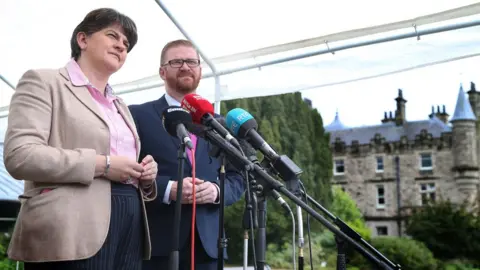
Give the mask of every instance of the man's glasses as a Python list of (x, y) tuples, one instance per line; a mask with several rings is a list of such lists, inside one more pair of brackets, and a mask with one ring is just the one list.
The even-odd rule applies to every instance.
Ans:
[(198, 59), (173, 59), (162, 65), (163, 66), (169, 65), (173, 68), (178, 68), (182, 67), (185, 62), (189, 67), (196, 67), (200, 65), (200, 60)]

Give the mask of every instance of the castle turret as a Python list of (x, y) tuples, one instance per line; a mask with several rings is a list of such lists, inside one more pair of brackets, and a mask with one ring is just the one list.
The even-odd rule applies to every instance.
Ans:
[(476, 123), (476, 118), (464, 91), (462, 85), (460, 87), (455, 110), (451, 122), (453, 126), (452, 135), (452, 144), (453, 142), (452, 152), (454, 160), (454, 165), (455, 179), (458, 189), (463, 197), (461, 200), (473, 201), (475, 199), (478, 187), (479, 179), (478, 159), (477, 154)]
[(337, 109), (334, 120), (328, 125), (324, 127), (325, 131), (328, 131), (326, 132), (341, 130), (347, 128), (340, 120), (338, 112), (338, 110)]

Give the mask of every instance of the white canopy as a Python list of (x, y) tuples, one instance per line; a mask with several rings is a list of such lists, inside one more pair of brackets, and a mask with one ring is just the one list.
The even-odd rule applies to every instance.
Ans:
[[(139, 35), (138, 44), (129, 55), (126, 64), (111, 80), (117, 92), (129, 103), (140, 103), (158, 98), (163, 91), (162, 82), (158, 75), (160, 52), (166, 42), (185, 37), (178, 27), (182, 27), (201, 51), (203, 59), (214, 66), (216, 73), (221, 75), (216, 86), (212, 70), (207, 63), (203, 63), (203, 73), (205, 77), (200, 84), (199, 93), (212, 101), (270, 95), (331, 86), (369, 78), (373, 78), (426, 66), (479, 56), (480, 50), (480, 2), (467, 0), (383, 1), (378, 0), (354, 1), (348, 0), (326, 1), (302, 0), (295, 1), (251, 0), (234, 1), (216, 0), (201, 1), (189, 0), (85, 0), (73, 5), (73, 1), (48, 0), (3, 0), (0, 10), (1, 37), (0, 42), (0, 74), (14, 86), (25, 71), (32, 68), (57, 68), (66, 64), (70, 55), (69, 39), (74, 28), (90, 10), (101, 7), (112, 7), (130, 16), (137, 24)], [(12, 91), (5, 83), (0, 82), (0, 106), (7, 106)]]

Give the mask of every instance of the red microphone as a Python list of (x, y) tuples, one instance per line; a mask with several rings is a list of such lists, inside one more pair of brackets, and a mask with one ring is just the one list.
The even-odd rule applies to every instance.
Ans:
[(214, 109), (212, 105), (209, 101), (197, 94), (189, 94), (183, 97), (181, 104), (182, 107), (187, 110), (191, 113), (193, 122), (197, 124), (202, 124), (202, 118), (209, 115), (213, 117)]
[(223, 137), (228, 141), (234, 145), (235, 147), (240, 148), (238, 141), (214, 118), (214, 109), (211, 103), (206, 99), (196, 94), (189, 94), (185, 95), (181, 103), (182, 107), (190, 112), (194, 123), (201, 124), (212, 128)]

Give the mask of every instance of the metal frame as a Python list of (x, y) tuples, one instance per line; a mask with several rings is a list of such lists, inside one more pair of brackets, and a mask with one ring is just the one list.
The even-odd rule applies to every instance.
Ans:
[[(219, 75), (215, 66), (211, 60), (205, 55), (198, 45), (185, 30), (171, 13), (165, 5), (161, 0), (155, 0), (155, 1), (169, 18), (183, 35), (190, 41), (191, 41), (196, 48), (200, 55), (208, 65), (210, 67), (213, 76), (215, 80), (215, 103), (214, 110), (215, 108), (215, 113), (220, 114), (220, 92), (221, 88)], [(119, 92), (118, 94), (124, 94)]]
[(0, 80), (1, 80), (7, 84), (12, 90), (15, 90), (15, 88), (5, 77), (0, 74)]
[[(414, 38), (418, 39), (423, 36), (471, 27), (480, 26), (480, 19), (468, 22), (459, 23), (423, 30), (418, 30), (415, 26), (413, 32), (409, 33), (400, 34), (369, 40), (337, 46), (329, 46), (325, 49), (323, 49), (298, 55), (280, 58), (274, 60), (261, 62), (221, 71), (217, 71), (213, 63), (205, 57), (205, 62), (209, 65), (212, 70), (212, 73), (208, 73), (202, 76), (202, 78), (215, 78), (215, 109), (220, 106), (221, 97), (220, 92), (221, 89), (219, 81), (220, 76), (253, 69), (259, 69), (263, 67), (293, 61), (324, 54), (333, 53), (344, 50), (372, 45), (410, 38)], [(120, 91), (117, 91), (117, 94), (124, 94), (131, 93), (163, 86), (165, 84), (161, 82), (157, 82), (155, 83), (147, 83), (142, 86), (141, 83), (128, 89)], [(166, 9), (162, 8), (187, 38), (190, 38), (188, 36), (178, 23), (170, 14)], [(429, 66), (429, 62), (421, 66)], [(160, 4), (160, 0), (155, 1)], [(440, 62), (445, 62), (449, 60), (444, 60)], [(201, 54), (203, 58), (206, 55)]]
[[(408, 33), (400, 34), (364, 41), (351, 43), (340, 46), (329, 46), (325, 49), (315, 51), (277, 59), (248, 65), (241, 66), (236, 68), (219, 71), (207, 55), (201, 50), (199, 46), (191, 37), (180, 24), (167, 8), (165, 4), (160, 0), (154, 0), (183, 35), (194, 44), (200, 55), (211, 69), (211, 73), (204, 74), (201, 78), (209, 78), (214, 77), (215, 81), (215, 112), (220, 114), (221, 96), (221, 92), (220, 76), (253, 69), (259, 69), (262, 67), (274, 65), (306, 58), (349, 49), (361, 47), (410, 38), (415, 38), (419, 39), (422, 36), (471, 27), (480, 26), (480, 19), (468, 22), (452, 24), (444, 26), (423, 30), (418, 30), (415, 24), (413, 25), (414, 31)], [(117, 91), (117, 95), (131, 93), (163, 86), (164, 83), (157, 82), (153, 83), (140, 84), (126, 89), (122, 91)], [(0, 115), (0, 119), (8, 116), (8, 105), (0, 108), (0, 113), (7, 113), (4, 115)], [(7, 81), (1, 74), (0, 78), (13, 89), (15, 89), (13, 85)], [(327, 45), (329, 41), (325, 41)]]

